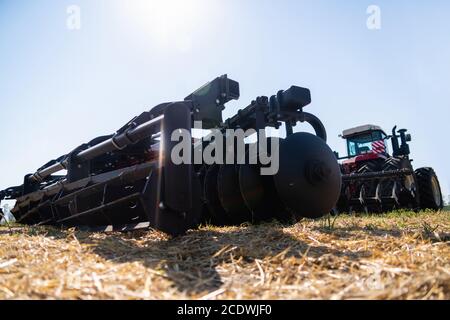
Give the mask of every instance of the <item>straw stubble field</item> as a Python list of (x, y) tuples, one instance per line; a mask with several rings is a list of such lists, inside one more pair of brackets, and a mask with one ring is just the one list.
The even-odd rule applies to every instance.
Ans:
[(14, 226), (0, 228), (0, 299), (450, 299), (450, 212), (432, 213), (399, 212), (381, 216), (340, 216), (335, 219), (331, 217), (316, 221), (304, 220), (293, 226), (284, 226), (274, 223), (255, 226), (220, 228), (205, 226), (182, 237), (171, 239), (156, 231), (140, 231), (124, 234), (93, 234), (71, 230)]

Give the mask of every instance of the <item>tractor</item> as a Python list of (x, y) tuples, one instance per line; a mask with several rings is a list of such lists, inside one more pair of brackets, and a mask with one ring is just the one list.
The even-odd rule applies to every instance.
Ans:
[(364, 125), (346, 130), (339, 136), (346, 140), (348, 156), (340, 157), (336, 154), (339, 160), (343, 179), (341, 193), (336, 210), (340, 212), (365, 212), (376, 213), (387, 212), (398, 209), (408, 209), (417, 210), (424, 209), (439, 210), (443, 208), (443, 198), (438, 178), (434, 170), (428, 166), (414, 170), (410, 156), (410, 148), (408, 143), (412, 140), (406, 129), (397, 130), (394, 126), (391, 135), (387, 135), (381, 127), (374, 125)]

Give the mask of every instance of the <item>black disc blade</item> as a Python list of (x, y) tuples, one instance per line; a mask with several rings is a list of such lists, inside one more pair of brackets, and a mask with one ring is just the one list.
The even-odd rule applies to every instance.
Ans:
[(239, 172), (239, 180), (241, 193), (246, 204), (252, 213), (254, 222), (269, 221), (273, 219), (277, 219), (283, 222), (289, 220), (289, 215), (278, 197), (273, 180), (271, 176), (261, 176), (260, 171), (260, 166), (256, 165), (240, 165)]
[(211, 165), (206, 172), (204, 182), (204, 194), (207, 208), (209, 212), (210, 218), (210, 222), (215, 225), (221, 226), (233, 224), (228, 214), (224, 209), (221, 204), (218, 193), (218, 179), (219, 165)]
[(262, 177), (258, 173), (259, 167), (256, 165), (252, 165), (246, 164), (239, 166), (239, 181), (241, 193), (244, 200), (249, 209), (254, 212), (255, 208), (259, 206), (263, 202), (265, 194), (264, 189), (263, 181)]
[(250, 210), (248, 209), (240, 191), (239, 180), (239, 174), (235, 165), (221, 165), (219, 169), (217, 185), (219, 198), (222, 206), (235, 224), (242, 223), (247, 221), (252, 222), (252, 215)]
[(274, 177), (275, 185), (279, 195), (286, 208), (298, 217), (317, 218), (326, 215), (334, 208), (339, 198), (341, 186), (341, 175), (339, 166), (336, 158), (334, 154), (327, 144), (320, 138), (314, 135), (302, 132), (291, 135), (280, 144), (279, 159), (279, 171)]

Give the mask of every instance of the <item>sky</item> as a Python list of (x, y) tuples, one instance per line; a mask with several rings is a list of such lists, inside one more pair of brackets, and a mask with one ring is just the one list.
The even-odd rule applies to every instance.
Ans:
[[(394, 125), (408, 129), (413, 138), (411, 147), (414, 167), (433, 166), (439, 176), (444, 195), (450, 195), (450, 16), (450, 1), (318, 0), (305, 1), (233, 0), (89, 0), (53, 1), (0, 0), (0, 189), (23, 183), (24, 175), (97, 136), (112, 133), (133, 117), (162, 102), (180, 100), (205, 83), (224, 73), (241, 84), (241, 99), (228, 104), (223, 116), (229, 117), (257, 96), (274, 94), (293, 85), (310, 88), (313, 103), (304, 110), (319, 116), (326, 127), (332, 149), (345, 154), (345, 142), (337, 136), (345, 129), (368, 123), (379, 125), (389, 132)], [(379, 29), (368, 28), (367, 21), (373, 14), (366, 9), (373, 4), (379, 8)], [(305, 123), (297, 127), (295, 131), (310, 130)]]

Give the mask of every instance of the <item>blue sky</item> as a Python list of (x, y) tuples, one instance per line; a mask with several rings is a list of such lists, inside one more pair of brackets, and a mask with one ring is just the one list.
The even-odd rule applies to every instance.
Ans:
[[(345, 151), (344, 141), (337, 137), (346, 128), (367, 123), (379, 124), (389, 132), (394, 125), (408, 128), (413, 136), (411, 147), (415, 166), (433, 166), (439, 175), (444, 194), (450, 194), (450, 144), (449, 140), (450, 114), (450, 3), (446, 1), (337, 1), (199, 0), (195, 1), (167, 0), (148, 1), (102, 0), (41, 1), (0, 0), (0, 189), (21, 183), (24, 174), (32, 172), (46, 162), (97, 136), (113, 132), (134, 116), (161, 102), (181, 99), (198, 87), (217, 76), (225, 73), (241, 83), (241, 100), (229, 104), (224, 116), (230, 116), (258, 95), (270, 95), (293, 84), (311, 88), (313, 103), (307, 109), (321, 118), (327, 128), (330, 146), (341, 153)], [(381, 8), (381, 30), (370, 30), (366, 27), (367, 7), (373, 4)], [(81, 30), (69, 30), (66, 25), (68, 5), (77, 5), (81, 10)]]

